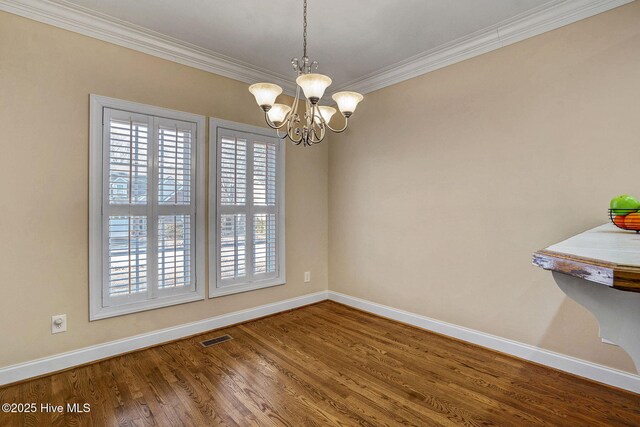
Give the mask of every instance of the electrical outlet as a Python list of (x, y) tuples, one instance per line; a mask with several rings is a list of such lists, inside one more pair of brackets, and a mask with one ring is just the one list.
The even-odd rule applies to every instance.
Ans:
[(61, 314), (63, 315), (56, 315), (52, 316), (51, 325), (52, 334), (60, 333), (62, 332), (66, 332), (67, 330), (67, 319), (66, 314)]
[(305, 272), (304, 275), (304, 282), (307, 283), (311, 282), (311, 273), (309, 272)]

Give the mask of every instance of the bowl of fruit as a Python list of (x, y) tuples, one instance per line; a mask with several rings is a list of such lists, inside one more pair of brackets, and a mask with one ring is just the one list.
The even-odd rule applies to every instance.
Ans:
[(625, 194), (614, 198), (610, 201), (609, 217), (612, 223), (621, 229), (635, 231), (636, 233), (640, 233), (640, 202), (634, 197)]

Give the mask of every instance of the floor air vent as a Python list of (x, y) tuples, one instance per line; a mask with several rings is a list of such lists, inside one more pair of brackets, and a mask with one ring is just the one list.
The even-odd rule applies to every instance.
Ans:
[(234, 339), (229, 335), (225, 335), (218, 337), (201, 342), (202, 347), (207, 347), (215, 345), (224, 342)]

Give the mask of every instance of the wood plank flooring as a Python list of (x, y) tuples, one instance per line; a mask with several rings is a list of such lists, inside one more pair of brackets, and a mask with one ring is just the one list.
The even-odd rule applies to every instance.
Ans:
[[(604, 386), (557, 371), (326, 301), (318, 304), (179, 341), (0, 389), (0, 403), (28, 403), (62, 405), (69, 403), (91, 404), (89, 413), (52, 413), (8, 414), (0, 412), (0, 426), (211, 426), (215, 425), (238, 426), (437, 426), (441, 425), (496, 426), (640, 426), (640, 396)], [(198, 342), (224, 334), (230, 334), (234, 339), (208, 348), (202, 348)]]

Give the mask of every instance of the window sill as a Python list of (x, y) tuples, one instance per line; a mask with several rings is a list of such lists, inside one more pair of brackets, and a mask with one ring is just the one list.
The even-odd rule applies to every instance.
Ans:
[(92, 310), (90, 314), (90, 321), (92, 321), (129, 314), (150, 310), (197, 301), (204, 300), (204, 296), (200, 293), (194, 292), (189, 292), (191, 293), (174, 296), (167, 296), (151, 300), (147, 300), (134, 303), (117, 306), (101, 307), (96, 310)]
[(229, 295), (251, 291), (275, 286), (284, 285), (287, 281), (283, 278), (277, 278), (251, 283), (234, 285), (230, 285), (225, 287), (216, 287), (214, 282), (210, 287), (209, 298), (215, 298)]

